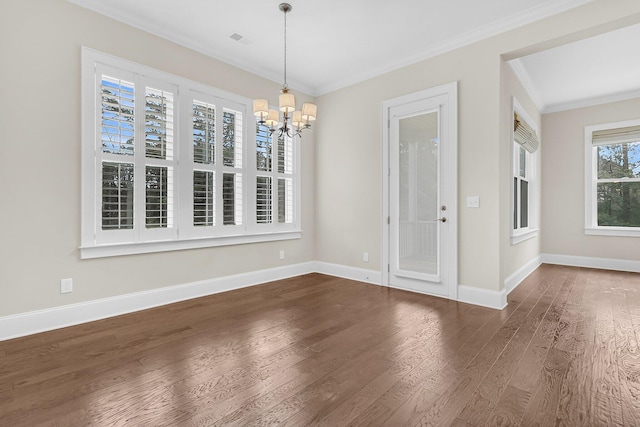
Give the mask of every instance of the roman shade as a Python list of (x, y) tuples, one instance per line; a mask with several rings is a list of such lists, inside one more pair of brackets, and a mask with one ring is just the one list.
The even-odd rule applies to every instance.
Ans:
[(538, 137), (533, 129), (516, 113), (514, 113), (514, 137), (515, 141), (519, 144), (526, 150), (531, 153), (535, 152), (538, 148), (540, 143)]
[(595, 146), (640, 142), (640, 126), (629, 126), (629, 127), (606, 129), (594, 131), (592, 135), (592, 142), (594, 147)]

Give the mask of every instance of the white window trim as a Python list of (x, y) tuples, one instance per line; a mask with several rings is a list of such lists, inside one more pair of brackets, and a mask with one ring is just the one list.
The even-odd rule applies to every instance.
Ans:
[[(241, 244), (282, 240), (298, 239), (302, 237), (301, 221), (301, 200), (299, 164), (300, 160), (299, 138), (293, 138), (293, 222), (289, 224), (255, 224), (255, 135), (255, 118), (251, 112), (251, 99), (215, 88), (82, 46), (81, 61), (82, 160), (81, 207), (81, 236), (80, 255), (82, 259)], [(99, 199), (101, 190), (98, 180), (97, 143), (96, 136), (99, 132), (96, 114), (96, 68), (98, 64), (155, 79), (175, 85), (174, 103), (176, 120), (174, 125), (176, 166), (174, 185), (175, 203), (174, 220), (177, 224), (175, 231), (168, 232), (165, 237), (157, 236), (152, 240), (143, 240), (106, 243), (96, 243), (96, 233), (100, 224)], [(184, 125), (186, 116), (191, 114), (188, 97), (195, 92), (205, 94), (207, 99), (218, 98), (242, 108), (243, 122), (242, 168), (238, 168), (243, 175), (243, 213), (241, 226), (230, 226), (222, 232), (219, 228), (208, 235), (199, 234), (188, 231), (192, 215), (193, 190), (188, 185), (188, 176), (193, 174), (192, 166), (179, 160), (193, 151), (186, 148), (191, 145), (190, 126)], [(223, 223), (220, 215), (218, 224)]]
[[(534, 153), (529, 153), (529, 179), (528, 206), (529, 210), (528, 217), (528, 227), (516, 229), (513, 228), (513, 211), (510, 216), (510, 239), (511, 245), (515, 245), (538, 236), (539, 231), (537, 213), (538, 208), (537, 199), (538, 186), (539, 186), (537, 173), (538, 151)], [(537, 135), (540, 135), (539, 127), (535, 121), (531, 118), (515, 97), (512, 97), (512, 105), (509, 126), (510, 130), (511, 150), (510, 198), (510, 210), (515, 206), (514, 193), (514, 185), (513, 181), (518, 165), (516, 161), (517, 150), (520, 146), (515, 140), (512, 119), (516, 113), (535, 131)]]
[(640, 125), (640, 119), (586, 126), (585, 129), (584, 159), (585, 169), (585, 235), (592, 235), (626, 237), (640, 237), (640, 227), (629, 227), (597, 226), (597, 166), (596, 151), (592, 139), (593, 133), (596, 131), (615, 128), (620, 128)]
[(206, 238), (197, 238), (168, 241), (166, 241), (114, 244), (85, 247), (81, 247), (81, 259), (89, 259), (116, 256), (140, 254), (203, 248), (265, 242), (289, 240), (300, 239), (303, 231), (299, 231), (284, 232), (271, 232), (260, 234), (229, 236)]

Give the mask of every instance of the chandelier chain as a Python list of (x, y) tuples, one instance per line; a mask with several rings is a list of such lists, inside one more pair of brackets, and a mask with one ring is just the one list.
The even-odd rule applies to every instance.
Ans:
[(287, 16), (287, 11), (285, 11), (284, 14), (284, 84), (283, 86), (286, 90), (287, 86), (287, 19), (286, 14)]

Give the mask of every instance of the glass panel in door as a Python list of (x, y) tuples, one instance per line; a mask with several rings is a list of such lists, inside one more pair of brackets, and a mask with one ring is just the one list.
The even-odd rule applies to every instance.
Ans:
[(439, 193), (439, 153), (438, 110), (410, 117), (399, 119), (399, 184), (398, 264), (399, 273), (406, 272), (434, 275), (439, 275), (439, 220), (442, 216)]

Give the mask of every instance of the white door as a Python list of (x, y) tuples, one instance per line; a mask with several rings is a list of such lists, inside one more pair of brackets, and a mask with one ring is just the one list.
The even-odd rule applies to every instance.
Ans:
[(456, 238), (457, 234), (456, 143), (456, 88), (455, 83), (384, 102), (387, 125), (385, 147), (387, 151), (388, 175), (385, 186), (388, 194), (386, 254), (387, 268), (386, 283), (390, 286), (457, 299), (457, 259)]

